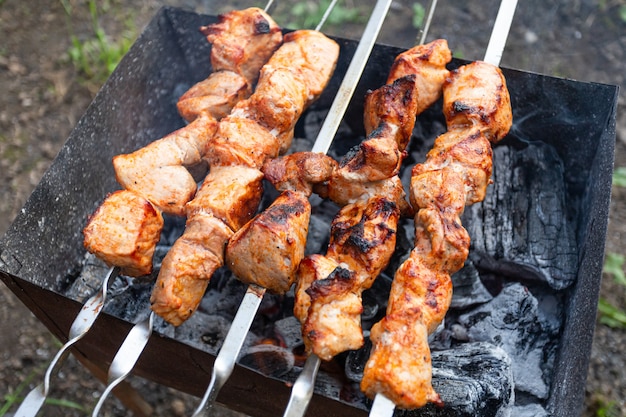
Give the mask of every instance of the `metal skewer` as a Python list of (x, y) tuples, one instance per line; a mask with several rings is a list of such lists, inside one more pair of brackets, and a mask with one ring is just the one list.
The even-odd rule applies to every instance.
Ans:
[[(312, 148), (312, 152), (327, 152), (334, 137), (373, 47), (387, 12), (391, 4), (391, 0), (378, 0), (369, 20), (359, 44), (333, 102), (328, 114)], [(265, 288), (255, 285), (249, 285), (220, 351), (215, 360), (210, 383), (200, 403), (192, 417), (202, 417), (206, 409), (210, 410), (220, 390), (232, 372), (250, 327), (266, 291)], [(333, 0), (315, 30), (319, 30), (329, 15), (337, 0)], [(308, 401), (304, 404), (305, 408)]]
[(151, 312), (148, 318), (138, 323), (131, 329), (120, 348), (116, 354), (109, 368), (107, 380), (108, 384), (103, 392), (92, 413), (92, 417), (97, 417), (103, 404), (108, 396), (116, 386), (124, 380), (131, 372), (144, 349), (151, 335), (155, 313)]
[[(499, 66), (517, 4), (517, 0), (502, 0), (499, 9), (490, 38), (483, 61), (496, 66)], [(376, 395), (369, 414), (370, 417), (392, 417), (395, 409), (395, 404), (383, 394), (380, 393)]]
[(14, 417), (34, 417), (42, 406), (50, 390), (50, 382), (52, 374), (55, 369), (67, 356), (69, 352), (69, 348), (85, 336), (90, 329), (102, 310), (108, 290), (120, 271), (118, 267), (113, 267), (108, 272), (103, 281), (101, 288), (91, 297), (87, 301), (83, 306), (71, 325), (68, 337), (69, 340), (62, 346), (49, 365), (46, 371), (43, 382), (31, 390), (25, 398), (16, 412)]

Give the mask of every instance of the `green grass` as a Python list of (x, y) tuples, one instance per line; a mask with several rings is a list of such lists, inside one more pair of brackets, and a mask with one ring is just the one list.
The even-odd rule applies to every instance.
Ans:
[[(291, 8), (289, 17), (286, 17), (288, 27), (313, 28), (317, 26), (331, 2), (331, 0), (321, 0), (319, 1), (302, 1), (298, 2)], [(334, 7), (327, 19), (325, 25), (332, 26), (338, 26), (345, 23), (361, 23), (367, 20), (360, 7), (348, 7), (338, 2)], [(281, 18), (277, 17), (278, 21)]]
[[(601, 297), (598, 304), (599, 318), (600, 323), (608, 326), (614, 328), (626, 329), (626, 310), (621, 306), (617, 306), (605, 299)], [(622, 290), (626, 292), (626, 273), (623, 271), (626, 263), (626, 255), (609, 252), (606, 253), (603, 268), (603, 273), (612, 277), (615, 283), (617, 283)], [(626, 167), (619, 167), (614, 171), (613, 178), (613, 185), (617, 187), (626, 187)]]
[(104, 83), (130, 48), (137, 36), (137, 30), (132, 19), (128, 17), (123, 19), (125, 28), (115, 37), (110, 37), (100, 23), (100, 11), (115, 12), (109, 2), (98, 2), (94, 0), (89, 0), (87, 4), (91, 23), (92, 35), (86, 38), (81, 38), (74, 33), (74, 26), (72, 21), (74, 10), (68, 0), (60, 0), (68, 18), (68, 26), (70, 34), (71, 46), (68, 50), (68, 57), (80, 76), (82, 81), (91, 84), (100, 85)]

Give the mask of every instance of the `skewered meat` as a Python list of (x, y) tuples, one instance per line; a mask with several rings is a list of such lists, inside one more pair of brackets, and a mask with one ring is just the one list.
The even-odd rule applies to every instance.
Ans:
[(227, 264), (232, 271), (242, 282), (256, 284), (276, 293), (285, 293), (293, 283), (293, 264), (299, 264), (303, 257), (311, 211), (311, 207), (305, 195), (294, 191), (285, 191), (274, 201), (272, 205), (257, 216), (254, 221), (250, 222), (231, 239), (228, 244), (229, 249), (226, 253)]
[[(305, 30), (293, 32), (285, 36), (284, 43), (274, 54), (262, 70), (257, 87), (251, 97), (237, 104), (230, 115), (219, 122), (217, 132), (211, 140), (209, 150), (205, 157), (210, 166), (210, 172), (194, 199), (187, 204), (187, 227), (195, 221), (196, 213), (209, 214), (224, 221), (234, 235), (213, 241), (199, 237), (194, 240), (206, 247), (200, 250), (221, 254), (194, 273), (194, 268), (200, 268), (193, 262), (180, 262), (187, 249), (187, 228), (181, 238), (175, 242), (163, 261), (169, 267), (161, 269), (151, 299), (153, 310), (172, 324), (179, 325), (194, 312), (206, 290), (210, 277), (217, 268), (223, 265), (224, 246), (229, 240), (242, 248), (253, 245), (250, 249), (261, 258), (244, 260), (238, 265), (232, 264), (232, 258), (228, 258), (230, 266), (244, 275), (254, 273), (250, 269), (262, 260), (263, 247), (256, 246), (255, 229), (242, 228), (252, 217), (259, 203), (263, 189), (254, 185), (263, 175), (260, 169), (267, 160), (277, 157), (280, 151), (290, 143), (296, 121), (307, 105), (317, 98), (331, 77), (339, 51), (339, 45), (318, 32)], [(294, 240), (283, 247), (288, 253), (298, 253), (301, 237), (295, 234), (287, 237)], [(229, 195), (229, 182), (239, 182), (248, 192), (240, 194), (235, 198)], [(236, 178), (235, 168), (246, 169), (256, 174), (248, 178)], [(307, 212), (298, 210), (295, 219)], [(275, 229), (276, 234), (281, 235), (280, 229)], [(280, 212), (280, 206), (274, 206)]]
[(153, 254), (160, 235), (160, 231), (163, 225), (163, 219), (161, 213), (149, 201), (133, 192), (120, 190), (109, 195), (106, 200), (107, 204), (102, 204), (92, 215), (84, 231), (84, 246), (91, 252), (98, 253), (100, 258), (106, 263), (119, 266), (126, 273), (132, 276), (138, 276), (147, 274), (151, 272)]
[[(321, 254), (302, 262), (298, 270), (295, 297), (295, 314), (302, 324), (303, 338), (308, 352), (315, 354), (324, 360), (329, 360), (341, 352), (359, 348), (363, 343), (360, 318), (363, 309), (361, 297), (362, 291), (370, 287), (374, 280), (387, 265), (395, 248), (397, 224), (401, 215), (396, 203), (391, 199), (379, 195), (343, 207), (333, 221), (331, 227), (331, 237), (324, 263), (319, 261)], [(336, 265), (329, 273), (328, 265)], [(318, 270), (317, 266), (322, 266), (323, 270)]]
[(166, 213), (180, 216), (184, 215), (184, 206), (195, 194), (197, 187), (196, 181), (186, 167), (192, 166), (202, 162), (202, 155), (205, 151), (209, 140), (213, 135), (217, 127), (217, 121), (209, 116), (204, 116), (196, 119), (190, 124), (130, 154), (118, 155), (113, 158), (113, 164), (118, 182), (126, 189), (134, 192), (149, 200), (160, 210)]
[[(318, 184), (315, 191), (344, 206), (331, 224), (331, 238), (326, 256), (316, 255), (305, 258), (297, 272), (297, 281), (294, 312), (303, 325), (303, 337), (307, 351), (327, 361), (340, 352), (360, 347), (363, 343), (360, 321), (362, 291), (370, 287), (374, 280), (388, 263), (395, 248), (396, 230), (401, 211), (411, 213), (398, 174), (413, 128), (420, 98), (416, 88), (416, 74), (431, 74), (416, 67), (415, 74), (402, 74), (396, 69), (399, 79), (391, 79), (388, 84), (366, 95), (365, 117), (369, 134), (365, 141), (350, 152), (332, 172), (328, 184)], [(444, 74), (447, 61), (433, 65), (429, 60), (434, 49), (440, 52), (437, 57), (445, 56), (446, 41), (436, 41), (436, 49), (430, 46), (416, 47), (410, 52), (420, 56), (423, 60), (412, 60), (417, 64), (438, 68), (438, 74)], [(290, 176), (281, 177), (286, 171), (277, 169), (269, 179), (277, 186), (302, 186)], [(433, 101), (437, 99), (436, 95), (426, 99)], [(273, 163), (281, 167), (289, 165)]]
[[(282, 41), (282, 30), (261, 10), (255, 7), (240, 11), (234, 11), (220, 16), (218, 23), (201, 28), (213, 44), (210, 54), (214, 72), (207, 79), (196, 84), (182, 96), (177, 104), (180, 115), (190, 123), (186, 126), (130, 154), (116, 156), (113, 160), (117, 181), (128, 191), (134, 193), (135, 197), (126, 199), (129, 212), (143, 210), (145, 199), (159, 211), (180, 216), (185, 214), (185, 204), (195, 195), (197, 188), (196, 181), (187, 168), (200, 165), (218, 125), (218, 120), (228, 113), (238, 100), (250, 96), (252, 85), (256, 82), (260, 68)], [(133, 234), (122, 236), (128, 241), (152, 241), (154, 246), (137, 253), (119, 252), (127, 244), (120, 234), (96, 240), (94, 233), (85, 233), (85, 247), (107, 263), (122, 266), (121, 273), (133, 276), (150, 273), (152, 269), (152, 255), (159, 240), (162, 226), (142, 230), (141, 218), (124, 216), (125, 223), (115, 224), (122, 218), (114, 212), (120, 204), (115, 200), (105, 199), (97, 214), (92, 216), (85, 230), (113, 230), (125, 227)], [(107, 242), (108, 247), (103, 247), (102, 242)], [(147, 239), (148, 230), (152, 234)]]
[(207, 115), (218, 120), (228, 115), (237, 102), (246, 98), (252, 93), (252, 87), (246, 79), (233, 72), (225, 70), (211, 73), (206, 79), (195, 84), (180, 97), (177, 103), (177, 108), (179, 113), (186, 121), (191, 122), (198, 117)]
[(207, 37), (208, 42), (212, 44), (211, 57), (211, 64), (214, 72), (229, 71), (238, 74), (247, 80), (250, 87), (258, 80), (259, 72), (282, 42), (282, 35), (281, 28), (262, 10), (254, 7), (243, 10), (237, 10), (218, 16), (218, 22), (207, 26), (201, 27), (200, 31)]
[(462, 267), (468, 255), (470, 238), (459, 220), (465, 206), (483, 199), (490, 180), (492, 165), (492, 154), (490, 142), (496, 143), (505, 136), (510, 128), (512, 119), (510, 101), (504, 77), (498, 68), (483, 62), (475, 62), (454, 70), (444, 85), (444, 108), (449, 131), (437, 138), (424, 163), (416, 165), (412, 171), (410, 199), (416, 211), (415, 222), (415, 246), (409, 257), (396, 272), (392, 286), (385, 318), (373, 326), (370, 337), (374, 345), (360, 387), (370, 398), (381, 392), (399, 407), (409, 409), (421, 407), (428, 402), (443, 403), (431, 385), (430, 351), (426, 338), (442, 321), (449, 307), (452, 291), (450, 275)]
[(316, 188), (320, 186), (329, 179), (333, 171), (336, 167), (336, 161), (323, 153), (303, 152), (297, 152), (292, 154), (270, 160), (265, 163), (262, 169), (266, 179), (272, 183), (277, 190), (282, 191), (290, 190), (302, 193), (308, 198)]

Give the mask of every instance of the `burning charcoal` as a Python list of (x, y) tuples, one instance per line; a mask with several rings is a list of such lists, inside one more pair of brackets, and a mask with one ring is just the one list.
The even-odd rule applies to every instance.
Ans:
[(297, 318), (293, 316), (291, 316), (281, 319), (275, 322), (275, 331), (278, 336), (285, 345), (287, 349), (291, 350), (303, 344), (301, 325)]
[(547, 322), (537, 299), (527, 288), (520, 284), (516, 283), (504, 288), (502, 292), (491, 301), (459, 317), (457, 322), (466, 328), (468, 340), (474, 342), (489, 342), (504, 349), (512, 359), (516, 390), (524, 392), (539, 398), (544, 399), (548, 397), (552, 364), (555, 358), (555, 346), (559, 332), (559, 327), (551, 325)]
[(569, 287), (575, 280), (578, 261), (576, 246), (575, 226), (568, 219), (572, 217), (573, 202), (566, 200), (566, 189), (563, 179), (562, 163), (552, 147), (537, 142), (522, 149), (502, 146), (494, 148), (494, 186), (487, 194), (484, 202), (468, 207), (463, 217), (463, 222), (472, 238), (473, 245), (472, 252), (477, 265), (504, 275), (535, 279), (546, 282), (553, 288), (559, 290)]
[(102, 287), (103, 281), (110, 268), (91, 254), (86, 255), (85, 265), (80, 274), (69, 287), (67, 291), (67, 296), (76, 300), (82, 303), (86, 301), (91, 296)]
[(190, 318), (181, 325), (175, 328), (174, 332), (176, 339), (195, 347), (213, 354), (217, 354), (230, 327), (231, 320), (217, 315), (211, 315), (196, 311)]
[(486, 289), (481, 280), (478, 271), (471, 261), (467, 261), (462, 269), (451, 276), (454, 289), (451, 304), (451, 308), (464, 309), (477, 304), (481, 304), (491, 300), (493, 297)]
[(258, 371), (267, 376), (274, 377), (282, 377), (291, 371), (294, 365), (294, 356), (292, 352), (282, 347), (271, 344), (260, 344), (247, 348), (238, 361), (239, 364)]

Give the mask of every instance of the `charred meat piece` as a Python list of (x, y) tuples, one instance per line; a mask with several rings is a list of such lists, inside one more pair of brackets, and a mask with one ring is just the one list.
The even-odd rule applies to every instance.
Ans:
[[(364, 113), (364, 122), (367, 135), (366, 139), (345, 156), (329, 180), (327, 194), (329, 198), (341, 205), (355, 201), (359, 193), (372, 194), (394, 186), (387, 181), (398, 174), (413, 130), (416, 116), (436, 101), (441, 95), (441, 89), (449, 73), (445, 65), (452, 59), (446, 40), (437, 40), (425, 45), (419, 45), (399, 55), (395, 60), (389, 75), (387, 84), (366, 95)], [(411, 211), (402, 208), (404, 214)]]
[(473, 126), (480, 128), (491, 142), (495, 143), (502, 139), (508, 132), (512, 123), (512, 115), (510, 97), (506, 85), (506, 81), (501, 71), (493, 71), (493, 66), (480, 60), (464, 66), (452, 72), (450, 77), (446, 82), (444, 93), (444, 105), (443, 109), (447, 125), (449, 130), (467, 129)]
[[(420, 114), (434, 103), (440, 97), (442, 92), (441, 87), (450, 73), (445, 66), (451, 61), (452, 55), (448, 47), (447, 41), (443, 39), (438, 39), (424, 45), (418, 45), (400, 54), (394, 61), (388, 77), (387, 84), (399, 79), (408, 75), (415, 75), (416, 87), (418, 95), (418, 100), (416, 113)], [(365, 122), (366, 126), (375, 126), (378, 124)]]
[[(303, 263), (298, 275), (295, 304), (300, 311), (298, 315), (303, 327), (303, 336), (308, 352), (315, 354), (324, 360), (329, 360), (341, 352), (359, 348), (363, 343), (360, 318), (362, 311), (361, 295), (364, 290), (370, 288), (374, 280), (387, 265), (395, 249), (396, 231), (400, 213), (394, 201), (381, 196), (362, 199), (341, 209), (331, 225), (331, 238), (325, 258), (338, 266), (330, 274), (322, 275), (311, 267), (314, 263)], [(301, 306), (306, 305), (310, 306), (306, 310)]]

